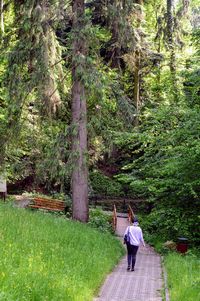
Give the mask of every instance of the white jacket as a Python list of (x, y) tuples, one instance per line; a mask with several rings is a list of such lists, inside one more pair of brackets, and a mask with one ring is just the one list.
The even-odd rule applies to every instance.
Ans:
[(145, 245), (143, 237), (143, 234), (141, 229), (138, 225), (134, 225), (134, 224), (132, 225), (127, 227), (126, 232), (125, 230), (124, 236), (127, 235), (129, 235), (130, 239), (130, 244), (135, 246), (139, 246), (141, 241), (144, 247)]

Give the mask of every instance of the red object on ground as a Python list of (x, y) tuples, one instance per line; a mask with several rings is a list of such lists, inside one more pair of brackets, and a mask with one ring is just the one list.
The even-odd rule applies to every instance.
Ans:
[(186, 253), (188, 249), (188, 245), (185, 243), (178, 243), (176, 248), (178, 252), (182, 253)]

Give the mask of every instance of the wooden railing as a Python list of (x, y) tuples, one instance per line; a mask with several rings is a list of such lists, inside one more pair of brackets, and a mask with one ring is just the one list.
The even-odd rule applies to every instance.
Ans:
[[(113, 209), (112, 220), (112, 225), (114, 233), (116, 231), (117, 223), (117, 213), (116, 206), (114, 203)], [(134, 217), (135, 216), (133, 211), (130, 205), (128, 205), (128, 220), (130, 224), (131, 224)]]
[(117, 212), (115, 204), (114, 205), (113, 211), (112, 222), (113, 230), (116, 231), (117, 221)]
[(132, 223), (132, 221), (134, 217), (135, 216), (133, 211), (130, 205), (128, 207), (128, 219), (129, 223)]

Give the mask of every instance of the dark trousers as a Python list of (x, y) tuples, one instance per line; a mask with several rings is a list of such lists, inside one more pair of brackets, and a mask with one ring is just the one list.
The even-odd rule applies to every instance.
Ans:
[(138, 246), (130, 245), (132, 244), (127, 244), (127, 255), (128, 267), (130, 267), (132, 263), (132, 269), (134, 269), (136, 260), (136, 255), (138, 250)]

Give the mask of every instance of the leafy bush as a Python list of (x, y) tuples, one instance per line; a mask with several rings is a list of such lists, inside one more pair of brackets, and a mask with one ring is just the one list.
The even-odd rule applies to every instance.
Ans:
[(119, 182), (104, 175), (100, 172), (98, 171), (94, 171), (90, 173), (90, 180), (93, 194), (96, 194), (102, 196), (123, 196), (124, 194), (122, 187), (122, 186)]
[(95, 228), (101, 231), (102, 232), (108, 232), (113, 233), (112, 222), (112, 215), (108, 215), (110, 214), (104, 212), (100, 209), (91, 209), (90, 211), (89, 222), (88, 224), (94, 228)]
[(199, 216), (194, 217), (190, 211), (183, 211), (178, 208), (168, 208), (167, 211), (164, 207), (162, 208), (154, 208), (152, 212), (147, 216), (141, 219), (141, 224), (143, 229), (145, 233), (145, 239), (149, 242), (156, 246), (157, 244), (159, 251), (162, 247), (162, 243), (166, 241), (171, 240), (176, 242), (178, 237), (184, 236), (188, 238), (190, 244), (197, 245), (200, 239), (198, 231), (193, 231), (193, 229), (197, 229), (199, 224)]
[[(127, 183), (135, 191), (137, 195), (153, 201), (159, 213), (154, 212), (150, 217), (152, 223), (151, 228), (159, 233), (166, 236), (167, 240), (173, 238), (181, 233), (186, 236), (195, 244), (199, 244), (200, 238), (193, 230), (198, 225), (199, 219), (197, 213), (200, 209), (199, 195), (200, 191), (200, 149), (199, 128), (200, 124), (199, 120), (200, 106), (193, 108), (184, 103), (180, 108), (175, 104), (162, 104), (155, 112), (155, 109), (146, 109), (146, 113), (148, 117), (135, 134), (131, 136), (132, 140), (127, 142), (132, 145), (133, 151), (129, 161), (123, 168), (124, 173), (118, 176), (119, 180)], [(124, 141), (125, 148), (127, 143)]]

